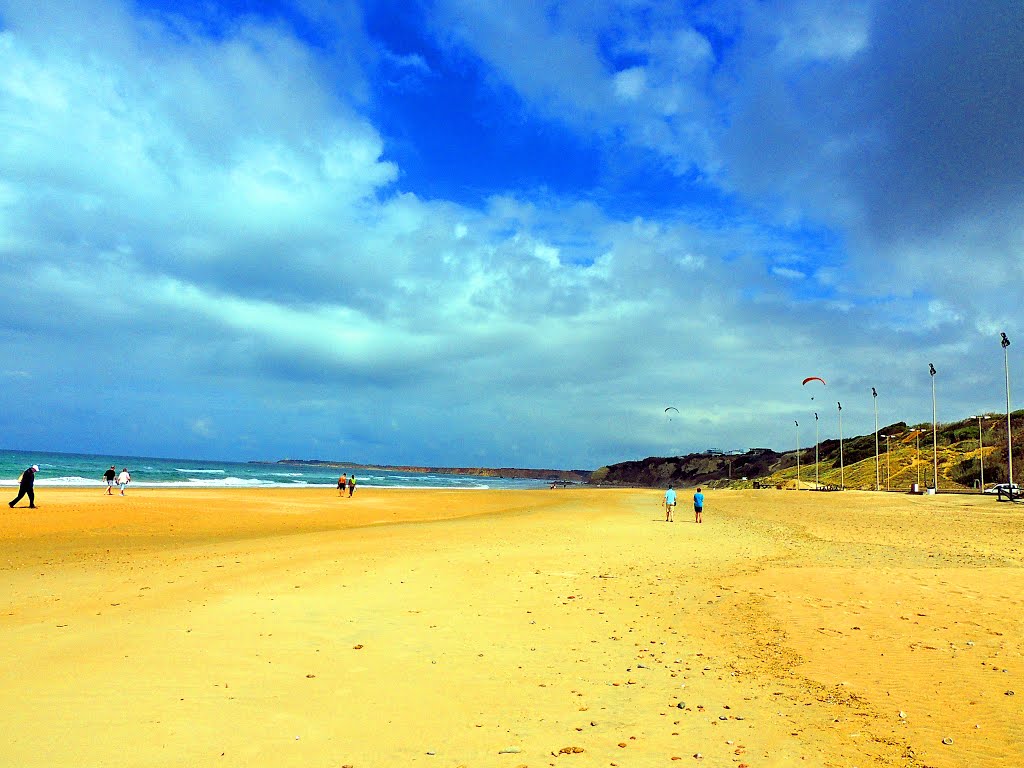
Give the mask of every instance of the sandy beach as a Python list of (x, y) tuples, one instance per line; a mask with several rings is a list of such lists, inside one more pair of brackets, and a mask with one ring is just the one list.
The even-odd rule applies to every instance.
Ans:
[(130, 489), (124, 499), (89, 490), (44, 488), (38, 494), (39, 509), (4, 510), (0, 561), (4, 599), (0, 621), (2, 766), (295, 766), (327, 768), (541, 766), (1005, 766), (1024, 761), (1024, 508), (977, 496), (916, 497), (864, 492), (711, 491), (701, 526), (683, 504), (674, 524), (664, 523), (659, 490), (410, 491), (361, 488), (348, 500), (329, 490)]

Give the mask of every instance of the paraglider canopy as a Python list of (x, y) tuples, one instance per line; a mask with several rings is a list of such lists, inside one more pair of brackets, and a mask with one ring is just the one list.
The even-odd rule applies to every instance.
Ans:
[(673, 412), (679, 413), (678, 409), (674, 407), (668, 407), (664, 410), (667, 414), (669, 411), (675, 411)]
[[(823, 386), (827, 384), (824, 379), (820, 377), (816, 376), (806, 377), (802, 382), (802, 386), (803, 386), (812, 381), (816, 381), (820, 382)], [(811, 398), (812, 402), (814, 399), (813, 394)]]

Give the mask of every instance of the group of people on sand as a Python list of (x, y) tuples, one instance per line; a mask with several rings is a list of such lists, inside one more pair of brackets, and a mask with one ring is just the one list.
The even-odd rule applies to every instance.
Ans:
[[(39, 466), (34, 464), (23, 472), (19, 478), (19, 493), (9, 504), (12, 509), (22, 498), (27, 496), (29, 501), (29, 508), (36, 508), (35, 502), (34, 485), (35, 475), (39, 470)], [(117, 474), (115, 464), (104, 473), (103, 477), (107, 485), (106, 495), (113, 495), (113, 488), (115, 484), (120, 488), (120, 495), (124, 496), (126, 487), (132, 480), (127, 468), (123, 468), (121, 472)]]
[[(34, 485), (35, 476), (39, 469), (38, 465), (34, 464), (23, 472), (19, 478), (19, 493), (9, 504), (12, 509), (22, 498), (27, 496), (29, 501), (29, 508), (36, 508), (35, 502)], [(131, 476), (127, 468), (123, 468), (119, 474), (116, 470), (116, 465), (112, 465), (103, 473), (103, 479), (107, 482), (106, 495), (113, 495), (113, 487), (119, 487), (121, 496), (125, 496), (125, 489), (131, 481)], [(354, 474), (350, 476), (343, 474), (338, 481), (339, 495), (344, 495), (346, 490), (349, 498), (353, 495), (357, 482)]]
[(106, 495), (113, 495), (112, 490), (115, 484), (120, 487), (120, 495), (124, 496), (126, 487), (131, 481), (131, 477), (126, 467), (119, 473), (116, 472), (116, 465), (111, 465), (109, 469), (105, 471), (103, 477), (107, 484)]
[[(674, 522), (673, 515), (677, 500), (677, 494), (671, 484), (665, 494), (664, 503), (666, 516), (665, 518), (666, 522)], [(704, 503), (704, 494), (699, 486), (693, 496), (693, 505), (696, 523), (702, 523), (702, 514)]]
[(339, 496), (344, 496), (347, 488), (347, 496), (352, 497), (357, 482), (353, 473), (350, 477), (344, 474), (339, 477), (338, 484)]

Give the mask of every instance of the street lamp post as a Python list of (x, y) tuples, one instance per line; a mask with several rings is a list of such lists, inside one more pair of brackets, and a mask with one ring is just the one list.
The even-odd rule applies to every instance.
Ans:
[(876, 491), (880, 490), (879, 450), (878, 431), (877, 393), (875, 387), (872, 387), (872, 392), (874, 407), (875, 437), (875, 441), (876, 455), (875, 459), (876, 479)]
[(1006, 392), (1007, 414), (1007, 441), (1008, 447), (1007, 452), (1009, 481), (1012, 493), (1013, 476), (1012, 455), (1012, 431), (1010, 399), (1010, 384), (1008, 362), (1008, 353), (1007, 348), (1011, 344), (1004, 331), (1001, 335), (1001, 345), (1004, 351), (1004, 363)]
[(934, 489), (938, 494), (937, 454), (937, 431), (936, 408), (935, 385), (935, 376), (937, 372), (932, 363), (929, 363), (929, 369), (931, 380), (932, 391), (933, 429), (933, 453)]
[(819, 434), (818, 415), (815, 411), (814, 415), (815, 421), (815, 489), (819, 489), (819, 471), (818, 467), (819, 461)]
[(837, 401), (839, 425), (840, 458), (841, 474), (841, 481), (840, 485), (841, 489), (845, 489), (844, 465), (843, 454), (843, 442), (842, 419), (842, 409), (841, 402)]

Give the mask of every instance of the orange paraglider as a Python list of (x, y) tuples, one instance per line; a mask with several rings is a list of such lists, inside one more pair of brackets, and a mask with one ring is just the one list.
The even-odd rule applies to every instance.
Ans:
[[(822, 386), (826, 386), (826, 382), (823, 378), (816, 376), (806, 377), (802, 382), (802, 387), (810, 382), (815, 381), (821, 382)], [(810, 399), (813, 401), (815, 397), (812, 395)]]

